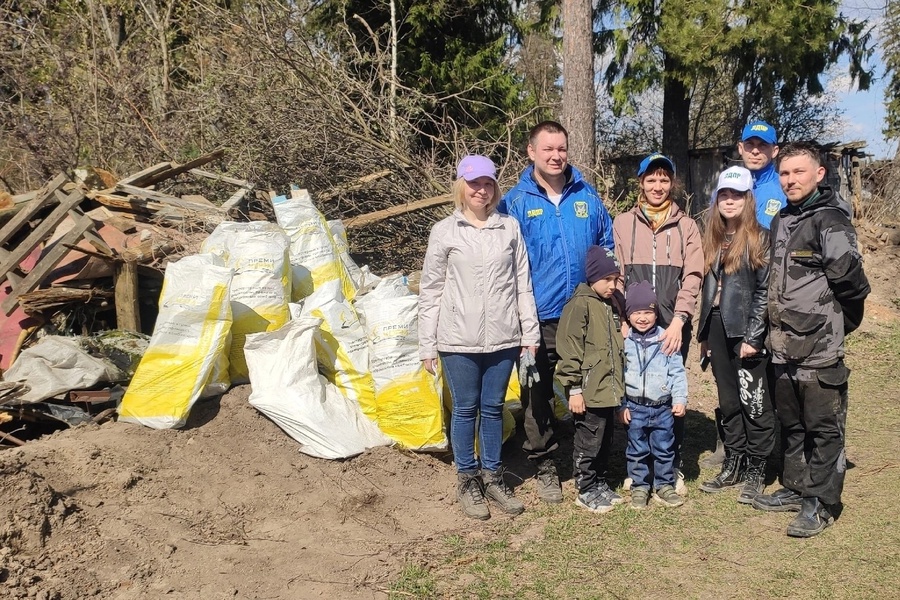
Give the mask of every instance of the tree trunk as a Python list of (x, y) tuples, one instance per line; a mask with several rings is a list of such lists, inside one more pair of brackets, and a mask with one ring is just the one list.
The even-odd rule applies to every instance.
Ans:
[(679, 66), (675, 60), (666, 55), (665, 62), (665, 72), (663, 88), (663, 121), (662, 152), (668, 156), (674, 161), (678, 177), (688, 193), (693, 193), (693, 183), (691, 179), (689, 165), (690, 99), (686, 85), (676, 77), (668, 74), (679, 72)]
[(571, 163), (581, 166), (585, 170), (592, 170), (594, 166), (596, 105), (596, 97), (594, 89), (593, 47), (592, 40), (592, 4), (590, 0), (562, 0), (562, 20), (564, 29), (563, 42), (563, 84), (561, 121), (569, 133), (568, 157)]

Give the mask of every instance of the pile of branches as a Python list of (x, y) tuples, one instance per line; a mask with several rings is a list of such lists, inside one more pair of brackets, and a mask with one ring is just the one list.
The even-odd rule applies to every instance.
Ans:
[[(0, 181), (11, 195), (32, 188), (49, 174), (71, 170), (85, 162), (121, 175), (161, 161), (185, 162), (214, 148), (224, 148), (230, 175), (285, 194), (292, 183), (308, 190), (326, 217), (344, 219), (447, 194), (459, 156), (473, 151), (504, 158), (515, 133), (521, 137), (527, 115), (510, 115), (507, 138), (477, 142), (432, 109), (445, 100), (391, 84), (389, 52), (339, 56), (305, 30), (299, 4), (265, 0), (249, 3), (223, 3), (212, 0), (147, 2), (113, 6), (98, 0), (49, 7), (39, 0), (0, 0), (0, 34), (6, 46), (4, 70), (0, 73), (0, 155), (11, 158), (0, 165)], [(448, 212), (448, 205), (404, 214), (352, 231), (351, 254), (381, 272), (419, 269), (431, 224)], [(501, 164), (504, 187), (512, 184), (523, 164)], [(265, 212), (267, 207), (250, 205), (250, 210)]]

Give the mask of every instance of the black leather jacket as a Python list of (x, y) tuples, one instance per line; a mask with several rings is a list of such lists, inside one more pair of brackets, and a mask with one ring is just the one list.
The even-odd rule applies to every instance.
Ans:
[[(769, 273), (769, 263), (755, 270), (751, 270), (746, 257), (741, 268), (734, 274), (719, 273), (715, 266), (705, 275), (701, 293), (701, 308), (697, 339), (702, 342), (708, 338), (710, 316), (717, 287), (717, 279), (720, 275), (723, 278), (719, 306), (727, 338), (743, 338), (744, 342), (758, 350), (763, 348), (768, 325), (767, 308), (767, 292)], [(769, 231), (763, 230), (763, 244), (768, 247), (770, 243)]]

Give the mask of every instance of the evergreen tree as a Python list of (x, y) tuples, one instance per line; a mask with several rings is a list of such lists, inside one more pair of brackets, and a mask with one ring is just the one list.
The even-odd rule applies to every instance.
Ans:
[(759, 0), (667, 0), (660, 5), (653, 0), (601, 0), (599, 11), (603, 28), (597, 39), (598, 52), (612, 51), (612, 59), (604, 75), (618, 111), (626, 110), (636, 96), (657, 85), (663, 89), (663, 151), (671, 154), (680, 168), (686, 166), (689, 146), (691, 103), (690, 88), (699, 79), (716, 76), (716, 67), (731, 65), (730, 83), (740, 94), (740, 110), (735, 116), (733, 128), (735, 134), (748, 119), (759, 114), (771, 114), (780, 102), (790, 101), (804, 92), (814, 94), (822, 92), (821, 75), (844, 55), (850, 59), (850, 73), (862, 90), (868, 87), (872, 75), (865, 67), (871, 52), (868, 24), (848, 20), (839, 14), (837, 0), (775, 0), (763, 2)]

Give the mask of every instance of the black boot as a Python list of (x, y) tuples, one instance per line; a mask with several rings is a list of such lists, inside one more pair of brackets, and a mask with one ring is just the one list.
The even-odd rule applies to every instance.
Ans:
[(744, 469), (744, 455), (736, 453), (726, 449), (726, 454), (720, 473), (714, 478), (701, 484), (700, 489), (705, 492), (710, 493), (717, 493), (725, 490), (725, 489), (739, 485), (744, 481), (745, 470)]
[(744, 485), (737, 501), (743, 504), (751, 504), (756, 497), (762, 493), (765, 487), (764, 479), (766, 467), (766, 459), (757, 457), (747, 457), (747, 467), (745, 477)]
[(812, 537), (821, 533), (824, 529), (832, 524), (834, 519), (825, 506), (821, 503), (817, 497), (803, 497), (800, 512), (788, 526), (786, 532), (788, 536), (805, 538)]
[(802, 497), (792, 490), (786, 488), (782, 488), (769, 495), (758, 494), (751, 503), (754, 508), (759, 510), (777, 512), (796, 512), (800, 510)]

